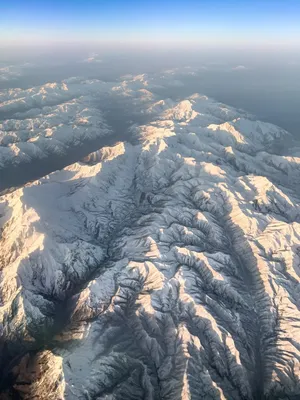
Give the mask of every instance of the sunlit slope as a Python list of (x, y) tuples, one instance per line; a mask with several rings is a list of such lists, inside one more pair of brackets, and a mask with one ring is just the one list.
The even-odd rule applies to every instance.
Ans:
[(245, 114), (197, 94), (182, 101), (160, 100), (149, 95), (155, 85), (142, 76), (133, 79), (114, 90), (140, 90), (140, 81), (147, 90), (145, 112), (156, 117), (145, 125), (133, 125), (132, 132), (139, 142), (135, 145), (124, 142), (97, 151), (83, 160), (21, 188), (1, 198), (1, 319), (3, 338), (8, 344), (2, 353), (11, 363), (13, 389), (26, 399), (145, 399), (296, 399), (300, 394), (300, 314), (299, 310), (300, 214), (299, 206), (300, 158), (280, 155), (278, 150), (289, 138), (289, 134), (276, 126), (251, 119)]

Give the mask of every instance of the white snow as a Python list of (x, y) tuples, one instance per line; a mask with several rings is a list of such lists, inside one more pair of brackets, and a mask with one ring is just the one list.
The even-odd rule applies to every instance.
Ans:
[[(111, 92), (122, 92), (137, 100), (141, 89), (146, 98), (146, 112), (154, 118), (151, 122), (134, 127), (138, 144), (122, 142), (96, 151), (83, 160), (0, 197), (1, 257), (1, 323), (12, 338), (17, 331), (34, 341), (37, 330), (56, 325), (58, 312), (48, 312), (58, 304), (65, 308), (69, 322), (58, 332), (49, 360), (54, 372), (46, 377), (47, 382), (54, 382), (60, 373), (64, 380), (58, 386), (65, 399), (83, 399), (84, 394), (100, 399), (149, 398), (192, 398), (202, 392), (212, 399), (252, 399), (261, 376), (270, 377), (263, 382), (264, 394), (300, 395), (299, 369), (300, 351), (299, 300), (300, 258), (299, 158), (286, 155), (273, 154), (274, 145), (289, 139), (289, 133), (274, 125), (254, 120), (237, 110), (197, 94), (177, 102), (151, 95), (151, 87), (171, 84), (172, 70), (161, 77), (146, 76), (128, 77), (119, 85), (111, 86)], [(62, 123), (67, 139), (69, 119), (84, 140), (102, 118), (92, 107), (86, 110), (80, 101), (67, 99), (62, 105), (50, 106), (41, 115), (21, 120), (7, 120), (2, 125), (2, 141), (13, 130), (12, 138), (18, 138), (21, 131), (35, 131), (26, 149), (15, 139), (15, 157), (30, 153), (31, 146), (42, 141), (44, 137), (61, 138), (58, 132)], [(90, 84), (67, 81), (65, 90), (60, 85), (43, 89), (63, 99), (63, 93), (85, 90)], [(5, 105), (12, 101), (22, 104), (24, 94), (11, 93)], [(102, 90), (102, 83), (94, 82), (96, 92)], [(20, 306), (16, 315), (12, 310), (18, 299)], [(43, 104), (40, 88), (34, 90)], [(62, 344), (73, 339), (72, 347)]]

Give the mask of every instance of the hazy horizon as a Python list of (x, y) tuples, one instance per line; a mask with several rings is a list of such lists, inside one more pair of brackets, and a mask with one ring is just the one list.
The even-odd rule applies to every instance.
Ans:
[[(218, 50), (212, 48), (195, 51), (176, 49), (170, 49), (166, 51), (162, 49), (146, 49), (139, 51), (133, 48), (113, 49), (106, 50), (98, 46), (82, 47), (74, 47), (66, 45), (49, 49), (32, 48), (29, 52), (27, 47), (18, 53), (11, 48), (9, 53), (2, 52), (0, 56), (0, 90), (12, 88), (20, 88), (25, 89), (51, 82), (59, 82), (72, 76), (83, 76), (89, 79), (99, 79), (105, 81), (113, 81), (120, 80), (122, 75), (160, 72), (166, 69), (190, 67), (198, 69), (197, 77), (190, 77), (185, 83), (186, 87), (178, 92), (177, 97), (189, 95), (195, 92), (201, 93), (238, 108), (242, 108), (254, 114), (260, 119), (280, 126), (299, 137), (299, 123), (298, 112), (300, 105), (299, 93), (300, 59), (300, 52), (296, 52), (285, 49), (278, 52), (274, 50), (266, 52), (254, 50), (236, 50), (225, 48)], [(6, 118), (6, 115), (0, 115), (0, 118)]]
[(14, 0), (0, 3), (0, 89), (20, 87), (24, 88), (62, 80), (70, 76), (83, 76), (105, 80), (117, 80), (124, 74), (152, 73), (171, 68), (191, 67), (202, 69), (201, 77), (193, 86), (202, 93), (254, 113), (257, 117), (280, 125), (296, 134), (298, 117), (299, 100), (297, 95), (300, 66), (300, 2), (296, 0), (251, 1), (191, 0), (138, 1), (134, 0), (95, 1), (65, 0), (25, 1)]

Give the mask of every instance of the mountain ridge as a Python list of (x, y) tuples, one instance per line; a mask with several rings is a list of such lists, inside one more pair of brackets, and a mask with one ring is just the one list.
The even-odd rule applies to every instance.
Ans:
[[(289, 399), (300, 395), (299, 255), (300, 243), (299, 176), (300, 160), (296, 157), (279, 154), (278, 150), (291, 135), (274, 125), (249, 119), (246, 114), (198, 94), (181, 101), (159, 101), (156, 94), (150, 95), (151, 89), (162, 85), (164, 80), (142, 75), (122, 84), (122, 96), (131, 96), (143, 110), (158, 108), (155, 118), (145, 124), (135, 124), (131, 127), (136, 143), (120, 142), (92, 153), (84, 159), (0, 197), (1, 255), (0, 310), (3, 338), (8, 344), (3, 355), (10, 360), (17, 360), (10, 372), (14, 390), (21, 398), (114, 399)], [(147, 89), (141, 105), (135, 93), (143, 87)]]

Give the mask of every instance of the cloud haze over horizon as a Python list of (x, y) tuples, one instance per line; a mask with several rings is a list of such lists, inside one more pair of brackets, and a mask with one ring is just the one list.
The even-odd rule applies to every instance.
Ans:
[(34, 45), (60, 43), (82, 43), (117, 44), (124, 43), (136, 45), (149, 45), (162, 46), (166, 44), (179, 46), (184, 45), (220, 46), (224, 45), (235, 46), (266, 47), (280, 45), (293, 47), (300, 45), (300, 26), (299, 22), (300, 8), (300, 3), (296, 0), (281, 1), (277, 0), (270, 1), (248, 0), (243, 1), (203, 0), (174, 0), (154, 1), (120, 0), (105, 1), (87, 0), (62, 0), (47, 0), (43, 1), (31, 0), (25, 2), (21, 0), (1, 1), (0, 10), (0, 45)]
[(42, 0), (13, 0), (0, 2), (0, 90), (18, 88), (27, 89), (48, 83), (57, 83), (72, 76), (99, 79), (106, 82), (117, 81), (126, 74), (156, 73), (175, 68), (179, 70), (186, 67), (197, 69), (198, 73), (185, 79), (185, 89), (181, 88), (178, 94), (169, 93), (165, 96), (177, 96), (190, 95), (197, 91), (230, 105), (247, 110), (262, 120), (274, 123), (286, 129), (295, 135), (299, 135), (299, 117), (300, 26), (297, 22), (300, 14), (300, 2), (293, 0), (282, 1), (190, 0), (139, 1), (135, 0), (85, 0)]

